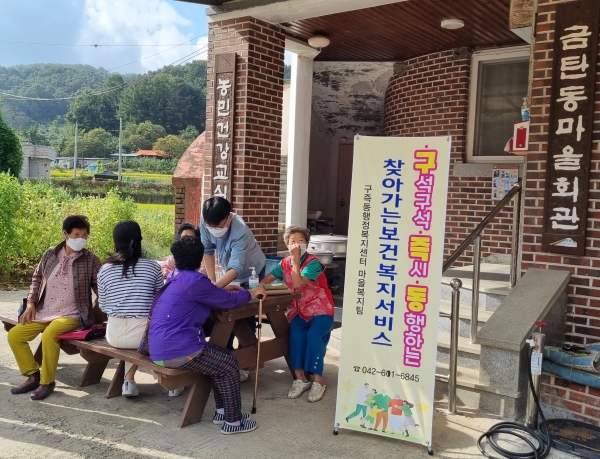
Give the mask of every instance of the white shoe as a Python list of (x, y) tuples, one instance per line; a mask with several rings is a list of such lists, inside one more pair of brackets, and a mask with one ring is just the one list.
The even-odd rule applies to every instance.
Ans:
[(240, 383), (245, 382), (248, 380), (249, 376), (249, 372), (245, 370), (240, 369), (239, 372)]
[(309, 393), (308, 397), (308, 401), (311, 402), (315, 402), (320, 401), (323, 397), (326, 387), (325, 385), (322, 385), (316, 382), (314, 382)]
[(185, 389), (185, 387), (181, 387), (181, 388), (170, 390), (168, 394), (170, 398), (171, 397), (176, 397), (180, 395)]
[(312, 382), (308, 381), (306, 383), (299, 379), (298, 379), (293, 382), (292, 388), (288, 391), (288, 399), (294, 399), (299, 398), (304, 392), (311, 388)]
[(122, 388), (122, 395), (126, 397), (135, 397), (139, 396), (139, 391), (135, 382), (135, 381), (131, 380), (127, 380), (123, 383)]

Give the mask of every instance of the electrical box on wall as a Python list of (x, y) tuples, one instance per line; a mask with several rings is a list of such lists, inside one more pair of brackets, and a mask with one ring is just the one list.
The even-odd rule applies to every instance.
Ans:
[(518, 122), (514, 124), (513, 145), (513, 152), (528, 152), (529, 136), (529, 128), (530, 124), (529, 120), (525, 121)]

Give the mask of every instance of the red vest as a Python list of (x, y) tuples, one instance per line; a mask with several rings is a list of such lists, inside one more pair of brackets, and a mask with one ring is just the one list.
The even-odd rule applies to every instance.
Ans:
[[(281, 261), (281, 265), (283, 273), (283, 281), (291, 291), (302, 293), (302, 298), (295, 300), (288, 306), (286, 313), (287, 318), (290, 323), (297, 314), (304, 320), (309, 321), (315, 316), (320, 315), (334, 316), (334, 304), (332, 294), (328, 286), (325, 274), (325, 268), (323, 265), (323, 271), (319, 276), (315, 282), (311, 281), (307, 285), (300, 289), (295, 289), (292, 276), (292, 257), (290, 255)], [(301, 270), (312, 261), (319, 260), (308, 252), (305, 258), (301, 265), (300, 270)]]

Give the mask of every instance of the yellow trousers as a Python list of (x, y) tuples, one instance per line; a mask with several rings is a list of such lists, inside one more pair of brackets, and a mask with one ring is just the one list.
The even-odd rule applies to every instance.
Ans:
[(59, 318), (47, 323), (27, 323), (23, 325), (19, 324), (10, 329), (8, 333), (8, 341), (20, 370), (23, 375), (28, 376), (40, 371), (39, 365), (35, 360), (31, 349), (29, 343), (41, 333), (42, 351), (42, 366), (40, 376), (40, 383), (43, 385), (49, 384), (55, 381), (60, 351), (60, 345), (57, 336), (75, 329), (80, 326), (79, 320), (70, 318)]

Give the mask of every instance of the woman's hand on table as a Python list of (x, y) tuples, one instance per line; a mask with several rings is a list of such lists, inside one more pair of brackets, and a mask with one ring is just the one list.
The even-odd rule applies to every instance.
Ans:
[(231, 285), (231, 284), (224, 287), (224, 290), (231, 292), (235, 292), (241, 290), (243, 288), (237, 285)]
[(262, 295), (264, 299), (267, 295), (266, 290), (261, 286), (258, 287), (250, 290), (249, 291), (253, 300), (254, 299), (259, 295)]

